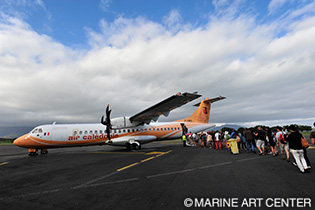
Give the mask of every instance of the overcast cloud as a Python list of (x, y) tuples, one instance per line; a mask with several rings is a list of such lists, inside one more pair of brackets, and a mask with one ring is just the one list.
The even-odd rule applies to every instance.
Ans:
[[(235, 12), (240, 3), (236, 3), (230, 6), (220, 3), (215, 4), (217, 13), (209, 15), (208, 24), (196, 27), (191, 23), (182, 23), (181, 12), (175, 9), (166, 14), (161, 23), (155, 22), (145, 17), (128, 18), (120, 17), (111, 23), (101, 18), (98, 31), (85, 27), (90, 49), (78, 49), (65, 46), (47, 35), (35, 32), (29, 24), (22, 19), (6, 13), (0, 12), (0, 126), (23, 125), (36, 125), (56, 121), (60, 123), (98, 122), (107, 104), (111, 105), (113, 117), (133, 115), (154, 104), (178, 92), (197, 91), (205, 97), (225, 96), (227, 99), (213, 104), (210, 121), (214, 123), (235, 123), (247, 125), (265, 124), (270, 125), (295, 123), (311, 125), (315, 118), (315, 15), (315, 2), (294, 10), (286, 11), (280, 18), (268, 23), (259, 23), (254, 15)], [(172, 112), (168, 118), (161, 117), (160, 121), (174, 120), (189, 116), (195, 109), (192, 105), (199, 99)], [(288, 1), (272, 2), (269, 6), (269, 14), (273, 13)], [(229, 11), (223, 16), (222, 10)], [(103, 1), (107, 9), (108, 1)]]

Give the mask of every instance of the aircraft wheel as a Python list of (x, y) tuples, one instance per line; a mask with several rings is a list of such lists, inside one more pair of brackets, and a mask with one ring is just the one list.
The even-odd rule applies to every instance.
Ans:
[(130, 143), (126, 143), (126, 148), (127, 150), (131, 150), (132, 148), (131, 149), (131, 144)]
[(29, 156), (36, 156), (38, 154), (35, 152), (31, 152), (30, 151)]
[(139, 145), (135, 143), (132, 145), (132, 146), (134, 150), (140, 150), (141, 149), (141, 145)]

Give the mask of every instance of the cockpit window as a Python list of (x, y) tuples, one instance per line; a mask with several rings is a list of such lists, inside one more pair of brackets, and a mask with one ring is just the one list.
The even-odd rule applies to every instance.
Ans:
[(39, 128), (38, 131), (40, 133), (44, 132), (43, 131), (42, 128)]
[(37, 133), (38, 129), (35, 129), (31, 132), (33, 133)]

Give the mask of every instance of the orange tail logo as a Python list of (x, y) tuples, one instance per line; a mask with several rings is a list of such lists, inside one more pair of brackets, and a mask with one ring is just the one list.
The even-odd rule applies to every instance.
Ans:
[(176, 121), (179, 122), (193, 122), (204, 123), (208, 123), (209, 121), (210, 114), (211, 102), (208, 100), (210, 99), (206, 99), (201, 102), (201, 103), (194, 105), (200, 107), (189, 117), (184, 119), (178, 120)]

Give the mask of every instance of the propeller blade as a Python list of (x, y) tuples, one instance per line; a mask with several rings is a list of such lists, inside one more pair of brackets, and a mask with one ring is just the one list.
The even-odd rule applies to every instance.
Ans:
[(106, 132), (109, 142), (110, 143), (111, 143), (110, 130), (109, 126), (106, 127)]
[(108, 104), (105, 111), (106, 117), (104, 121), (104, 114), (101, 119), (101, 123), (106, 126), (106, 132), (109, 142), (110, 143), (111, 143), (111, 139), (110, 134), (112, 127), (111, 123), (110, 116), (112, 110), (109, 109), (109, 104)]
[(104, 126), (105, 124), (104, 119), (104, 115), (103, 114), (101, 118), (101, 122)]

